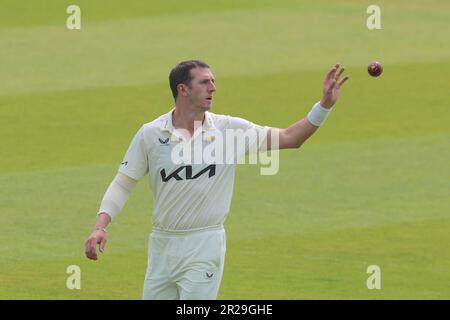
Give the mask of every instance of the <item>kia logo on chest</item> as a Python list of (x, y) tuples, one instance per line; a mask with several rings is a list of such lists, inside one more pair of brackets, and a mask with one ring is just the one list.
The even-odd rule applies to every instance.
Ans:
[[(210, 165), (203, 169), (199, 172), (197, 174), (193, 175), (193, 169), (191, 165), (185, 166), (180, 167), (171, 173), (167, 175), (167, 174), (164, 168), (160, 171), (161, 177), (163, 182), (166, 182), (173, 178), (178, 181), (183, 180), (191, 180), (196, 179), (201, 176), (207, 172), (208, 172), (208, 178), (210, 178), (215, 175), (216, 169), (216, 165), (214, 164), (215, 165)], [(183, 170), (185, 173), (185, 175), (184, 179), (179, 175)]]

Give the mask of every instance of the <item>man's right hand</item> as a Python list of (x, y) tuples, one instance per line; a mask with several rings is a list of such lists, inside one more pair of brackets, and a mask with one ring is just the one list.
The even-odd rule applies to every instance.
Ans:
[(85, 251), (86, 257), (93, 260), (97, 260), (98, 256), (96, 250), (97, 244), (99, 244), (99, 251), (103, 253), (107, 241), (106, 236), (106, 232), (102, 230), (94, 230), (90, 236), (87, 240), (85, 244)]

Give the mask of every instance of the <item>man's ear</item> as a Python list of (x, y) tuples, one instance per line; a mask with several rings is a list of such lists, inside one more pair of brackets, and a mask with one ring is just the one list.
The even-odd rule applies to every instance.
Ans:
[(182, 83), (177, 85), (178, 94), (183, 96), (187, 96), (188, 94), (188, 88), (184, 83), (183, 85)]

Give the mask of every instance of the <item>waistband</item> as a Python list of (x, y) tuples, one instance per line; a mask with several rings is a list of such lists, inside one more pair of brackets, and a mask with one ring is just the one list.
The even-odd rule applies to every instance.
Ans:
[(200, 228), (184, 230), (166, 230), (153, 227), (151, 235), (164, 236), (175, 236), (173, 237), (199, 234), (204, 232), (217, 231), (224, 230), (224, 226), (221, 224), (222, 225), (211, 226)]

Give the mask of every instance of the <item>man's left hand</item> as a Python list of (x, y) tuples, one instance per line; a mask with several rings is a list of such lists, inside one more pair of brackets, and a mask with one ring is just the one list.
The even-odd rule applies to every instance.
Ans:
[(345, 68), (340, 66), (340, 64), (336, 64), (328, 73), (324, 81), (323, 88), (323, 95), (320, 101), (320, 105), (325, 108), (330, 109), (336, 102), (338, 98), (339, 93), (342, 86), (348, 79), (349, 75), (345, 76), (342, 80), (339, 81), (339, 77), (341, 76), (345, 69)]

